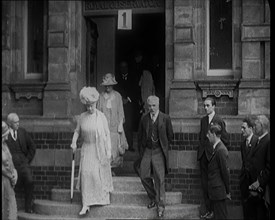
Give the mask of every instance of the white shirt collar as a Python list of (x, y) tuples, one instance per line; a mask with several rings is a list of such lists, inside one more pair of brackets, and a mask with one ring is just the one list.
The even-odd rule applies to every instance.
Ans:
[(213, 149), (215, 149), (217, 145), (220, 141), (219, 139), (213, 146)]
[(215, 114), (215, 111), (214, 111), (208, 115), (209, 120), (209, 124), (211, 122)]
[(245, 139), (249, 141), (248, 142), (249, 144), (251, 141), (251, 139), (253, 135), (253, 133), (250, 133), (252, 134)]
[(157, 110), (154, 116), (154, 118), (151, 112), (150, 114), (151, 118), (155, 123), (156, 118), (158, 117), (159, 111), (160, 110)]
[(263, 139), (262, 138), (268, 134), (267, 130), (266, 132), (261, 135), (258, 139), (259, 140)]

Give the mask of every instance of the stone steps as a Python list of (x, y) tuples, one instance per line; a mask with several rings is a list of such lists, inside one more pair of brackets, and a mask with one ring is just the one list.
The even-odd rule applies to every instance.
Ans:
[[(144, 191), (145, 193), (145, 190), (141, 183), (140, 178), (136, 176), (127, 176), (119, 177), (121, 176), (116, 176), (112, 178), (113, 180), (114, 191), (126, 191), (130, 192), (137, 191)], [(74, 186), (76, 186), (77, 178), (74, 179)]]
[[(102, 206), (91, 206), (91, 210), (84, 219), (100, 220), (105, 219), (154, 219), (156, 216), (156, 208), (148, 209), (147, 206), (149, 200), (145, 191), (140, 181), (139, 177), (114, 177), (113, 179), (114, 191), (110, 194), (111, 203), (110, 205)], [(52, 189), (51, 200), (34, 200), (34, 208), (35, 214), (30, 214), (22, 212), (19, 212), (19, 220), (50, 220), (54, 219), (59, 220), (73, 220), (79, 218), (78, 214), (82, 207), (81, 202), (81, 194), (79, 190), (74, 190), (74, 196), (72, 204), (70, 202), (70, 189)], [(167, 202), (164, 219), (198, 219), (199, 213), (199, 205), (185, 204), (181, 204), (182, 196), (181, 192), (166, 192), (166, 198)]]
[[(146, 192), (138, 192), (118, 191), (120, 192), (113, 191), (110, 196), (110, 200), (112, 204), (118, 204), (139, 205), (144, 205), (149, 203), (150, 201), (148, 197)], [(68, 189), (53, 189), (52, 191), (51, 200), (54, 201), (66, 202), (70, 202), (70, 190)], [(169, 205), (180, 204), (182, 199), (182, 193), (178, 192), (166, 192), (166, 201), (167, 205)], [(73, 203), (81, 204), (81, 192), (75, 189), (73, 199)]]
[[(102, 218), (112, 218), (114, 217), (119, 219), (128, 218), (140, 218), (151, 219), (156, 217), (156, 209), (148, 209), (145, 203), (143, 206), (139, 205), (117, 204), (111, 204), (104, 206), (92, 206), (90, 211), (86, 217), (90, 217), (95, 218), (99, 217)], [(35, 200), (34, 204), (34, 208), (35, 212), (40, 214), (47, 215), (53, 215), (67, 217), (71, 217), (78, 218), (78, 213), (81, 209), (81, 205), (73, 203), (56, 201), (46, 200)], [(165, 219), (197, 219), (198, 217), (199, 209), (198, 205), (186, 204), (177, 204), (171, 206), (167, 205), (165, 211)]]

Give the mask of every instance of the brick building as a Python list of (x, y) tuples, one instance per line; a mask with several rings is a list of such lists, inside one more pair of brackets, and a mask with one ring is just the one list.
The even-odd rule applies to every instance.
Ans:
[[(240, 129), (241, 121), (246, 114), (270, 114), (270, 8), (267, 0), (226, 0), (222, 1), (202, 0), (136, 0), (126, 1), (97, 0), (93, 1), (21, 1), (2, 1), (2, 119), (10, 112), (18, 112), (22, 124), (31, 134), (37, 145), (37, 153), (32, 164), (35, 181), (35, 190), (36, 198), (48, 199), (51, 188), (68, 188), (70, 183), (71, 157), (70, 143), (75, 125), (75, 119), (84, 109), (78, 98), (80, 89), (87, 85), (95, 86), (101, 91), (100, 82), (104, 73), (117, 71), (118, 61), (130, 57), (135, 47), (139, 46), (151, 56), (157, 55), (160, 66), (159, 75), (163, 80), (158, 86), (162, 109), (171, 116), (175, 133), (173, 144), (170, 150), (170, 174), (166, 177), (167, 189), (171, 191), (181, 191), (183, 195), (182, 200), (188, 203), (199, 203), (200, 193), (199, 167), (196, 158), (200, 120), (204, 113), (202, 101), (208, 96), (215, 96), (217, 100), (217, 112), (224, 117), (230, 137), (230, 164), (232, 204), (240, 205), (240, 195), (238, 183), (238, 177), (241, 164), (240, 149), (241, 136)], [(117, 30), (118, 10), (131, 9), (132, 15), (132, 30)]]

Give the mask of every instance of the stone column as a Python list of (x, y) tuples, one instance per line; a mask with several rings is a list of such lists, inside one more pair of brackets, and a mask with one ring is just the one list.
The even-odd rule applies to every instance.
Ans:
[(69, 50), (68, 46), (69, 42), (68, 36), (69, 28), (68, 22), (69, 6), (70, 1), (49, 1), (49, 13), (48, 42), (48, 81), (44, 91), (43, 108), (43, 115), (53, 117), (67, 117), (70, 113), (70, 94), (69, 71), (68, 72), (69, 65)]
[(242, 37), (241, 35), (242, 43), (242, 79), (239, 88), (238, 115), (257, 114), (270, 114), (270, 42), (270, 23), (267, 14), (270, 14), (269, 9), (262, 1), (254, 0), (243, 0), (242, 5)]
[(193, 74), (194, 70), (194, 57), (193, 53), (194, 49), (193, 22), (193, 5), (190, 1), (186, 0), (174, 0), (174, 37), (173, 42), (174, 48), (174, 75), (170, 89), (169, 110), (169, 114), (173, 117), (183, 117), (192, 115), (196, 115), (197, 111), (197, 102), (196, 87), (195, 87)]

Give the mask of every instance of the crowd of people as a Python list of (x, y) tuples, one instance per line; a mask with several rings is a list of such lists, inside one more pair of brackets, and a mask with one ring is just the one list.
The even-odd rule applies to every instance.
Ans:
[[(101, 84), (105, 89), (100, 95), (95, 87), (83, 87), (80, 92), (79, 97), (86, 110), (79, 117), (73, 136), (71, 146), (73, 153), (77, 148), (77, 141), (80, 136), (83, 141), (81, 148), (80, 164), (76, 188), (81, 190), (82, 200), (82, 208), (78, 215), (85, 215), (93, 205), (110, 205), (110, 194), (113, 190), (112, 176), (116, 175), (112, 169), (122, 165), (125, 150), (134, 151), (133, 142), (133, 131), (137, 130), (138, 136), (138, 149), (139, 157), (135, 163), (134, 168), (140, 178), (150, 200), (147, 209), (156, 208), (158, 217), (164, 216), (166, 202), (165, 191), (165, 177), (169, 169), (169, 161), (168, 150), (173, 138), (173, 129), (170, 117), (159, 109), (160, 103), (159, 97), (155, 95), (154, 81), (150, 71), (142, 63), (143, 57), (142, 52), (138, 51), (135, 58), (136, 64), (136, 72), (129, 73), (127, 61), (121, 61), (118, 75), (108, 73), (104, 76)], [(230, 139), (224, 120), (215, 112), (216, 102), (214, 98), (208, 97), (204, 100), (204, 107), (206, 114), (200, 121), (199, 144), (197, 154), (200, 169), (203, 198), (200, 218), (205, 219), (228, 219), (227, 200), (231, 200), (230, 185), (230, 172), (228, 164), (228, 148)], [(241, 132), (244, 138), (241, 148), (242, 165), (240, 179), (240, 188), (242, 200), (244, 219), (267, 219), (270, 211), (270, 147), (269, 120), (265, 115), (260, 115), (255, 118), (246, 117), (241, 124)], [(19, 187), (24, 188), (25, 198), (25, 212), (33, 213), (33, 191), (34, 187), (30, 164), (34, 157), (36, 149), (35, 145), (27, 131), (19, 126), (19, 116), (15, 113), (9, 113), (6, 122), (2, 121), (2, 219), (17, 219), (17, 209), (14, 188)]]

